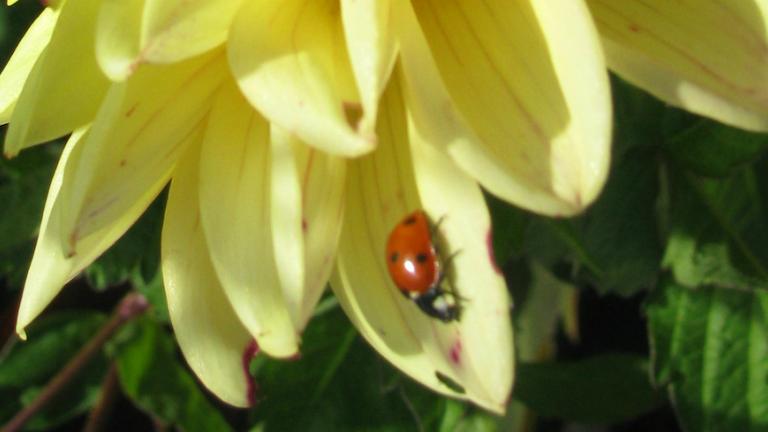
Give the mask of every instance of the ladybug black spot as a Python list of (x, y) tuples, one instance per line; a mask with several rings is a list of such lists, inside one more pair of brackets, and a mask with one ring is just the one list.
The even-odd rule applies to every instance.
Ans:
[(403, 221), (402, 225), (411, 225), (415, 223), (416, 221), (416, 217), (414, 216), (412, 216)]
[(425, 253), (419, 253), (416, 258), (419, 263), (423, 263), (427, 261), (427, 254)]
[(399, 257), (399, 256), (398, 252), (394, 252), (390, 255), (390, 259), (393, 263), (398, 261)]

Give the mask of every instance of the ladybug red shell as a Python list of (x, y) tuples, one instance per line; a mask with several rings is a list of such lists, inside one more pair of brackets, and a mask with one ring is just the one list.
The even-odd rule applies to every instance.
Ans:
[(437, 228), (431, 223), (426, 213), (421, 210), (417, 210), (407, 216), (393, 228), (389, 236), (386, 249), (386, 255), (388, 271), (393, 281), (403, 295), (412, 300), (428, 315), (446, 322), (458, 320), (459, 314), (459, 306), (454, 295), (442, 287), (445, 275), (444, 265), (448, 264), (442, 258), (435, 244), (433, 236)]

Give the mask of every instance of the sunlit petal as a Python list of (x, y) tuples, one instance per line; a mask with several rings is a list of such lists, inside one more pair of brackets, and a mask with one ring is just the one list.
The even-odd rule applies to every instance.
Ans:
[(127, 0), (104, 0), (97, 25), (96, 51), (99, 63), (106, 74), (113, 80), (122, 80), (132, 73), (141, 63), (169, 63), (183, 60), (202, 53), (223, 43), (234, 15), (242, 0), (183, 0), (161, 1)]
[[(448, 157), (425, 142), (412, 127), (409, 137), (407, 119), (399, 89), (394, 85), (387, 93), (378, 122), (381, 145), (376, 153), (352, 163), (347, 187), (348, 203), (339, 254), (337, 272), (333, 280), (335, 290), (348, 314), (368, 341), (391, 362), (419, 381), (439, 392), (468, 399), (492, 411), (502, 412), (511, 388), (513, 370), (509, 302), (503, 279), (495, 268), (489, 250), (489, 219), (481, 191), (475, 182), (460, 171)], [(464, 300), (460, 322), (448, 325), (428, 317), (399, 293), (387, 274), (384, 253), (386, 240), (390, 230), (406, 213), (422, 207), (436, 220), (444, 216), (439, 231), (445, 255), (458, 252), (447, 271), (450, 281)], [(444, 383), (446, 378), (460, 385), (464, 392), (459, 392)]]
[(375, 137), (352, 128), (347, 116), (354, 117), (360, 106), (346, 49), (337, 0), (258, 0), (244, 3), (235, 20), (228, 43), (229, 60), (235, 77), (248, 100), (272, 122), (294, 134), (305, 143), (336, 154), (355, 156), (371, 150), (375, 144)]
[(113, 84), (84, 144), (82, 157), (78, 162), (62, 212), (62, 242), (67, 245), (71, 254), (79, 253), (79, 243), (81, 239), (109, 224), (138, 199), (150, 202), (159, 192), (190, 137), (202, 123), (208, 110), (213, 93), (222, 81), (225, 71), (223, 56), (219, 53), (164, 67), (147, 67), (126, 82)]
[(21, 93), (11, 119), (5, 145), (5, 154), (11, 156), (17, 154), (21, 149), (65, 135), (92, 121), (109, 83), (98, 68), (93, 50), (94, 40), (94, 28), (100, 0), (69, 0), (63, 6), (47, 47), (33, 67)]
[(269, 142), (267, 153), (272, 161), (268, 170), (269, 195), (264, 200), (269, 203), (272, 245), (278, 280), (282, 289), (282, 296), (295, 326), (300, 330), (303, 322), (301, 315), (305, 293), (305, 256), (302, 223), (303, 214), (302, 205), (302, 194), (297, 161), (297, 149), (303, 146), (292, 135), (278, 126), (272, 125), (266, 138)]
[(198, 158), (199, 146), (192, 146), (180, 163), (174, 175), (166, 209), (162, 240), (162, 268), (169, 312), (178, 343), (189, 365), (205, 386), (226, 402), (236, 406), (244, 407), (253, 404), (253, 389), (247, 367), (250, 356), (251, 336), (239, 320), (223, 292), (210, 261), (198, 209)]
[(297, 164), (301, 178), (303, 216), (302, 223), (305, 256), (304, 260), (305, 270), (304, 293), (300, 314), (300, 327), (303, 327), (312, 315), (315, 307), (326, 285), (332, 270), (343, 222), (344, 205), (345, 201), (344, 188), (346, 176), (346, 160), (317, 150), (305, 145), (295, 148)]
[(46, 8), (31, 25), (20, 42), (0, 75), (0, 125), (8, 122), (24, 85), (35, 63), (49, 43), (59, 13), (51, 8)]
[(225, 86), (213, 106), (202, 151), (200, 169), (200, 197), (202, 222), (214, 267), (224, 290), (237, 315), (265, 352), (276, 357), (290, 357), (298, 352), (298, 335), (283, 297), (272, 239), (272, 219), (270, 211), (270, 146), (269, 125), (244, 99), (232, 82)]
[(598, 41), (585, 7), (576, 2), (555, 5), (543, 2), (516, 2), (512, 4), (498, 0), (488, 2), (469, 1), (442, 3), (428, 1), (415, 3), (416, 17), (408, 7), (400, 8), (401, 55), (408, 102), (419, 130), (429, 142), (443, 146), (459, 165), (493, 193), (522, 207), (552, 215), (569, 215), (580, 211), (595, 198), (605, 180), (608, 164), (611, 119), (608, 82)]
[(665, 101), (689, 110), (739, 127), (763, 131), (768, 130), (768, 36), (766, 32), (768, 5), (765, 1), (736, 1), (726, 2), (700, 1), (686, 2), (662, 0), (637, 1), (631, 0), (587, 0), (604, 41), (609, 66), (625, 79), (647, 90)]
[[(36, 318), (67, 282), (73, 278), (125, 233), (144, 211), (154, 196), (142, 195), (127, 203), (123, 211), (101, 227), (84, 236), (79, 240), (77, 253), (73, 254), (60, 240), (64, 236), (62, 222), (62, 209), (68, 206), (67, 197), (72, 195), (67, 191), (73, 186), (72, 179), (77, 175), (77, 171), (82, 162), (84, 146), (88, 138), (88, 132), (84, 128), (73, 134), (67, 144), (62, 155), (53, 178), (46, 202), (40, 232), (20, 304), (16, 327), (17, 332), (24, 337), (24, 330), (34, 318)], [(165, 183), (165, 179), (157, 179), (158, 183), (149, 185), (149, 189), (159, 189)]]
[(397, 48), (394, 28), (392, 20), (392, 0), (342, 0), (341, 5), (343, 25), (348, 49), (363, 108), (363, 113), (358, 126), (359, 130), (366, 134), (374, 133), (380, 95), (384, 90), (393, 68), (397, 52)]

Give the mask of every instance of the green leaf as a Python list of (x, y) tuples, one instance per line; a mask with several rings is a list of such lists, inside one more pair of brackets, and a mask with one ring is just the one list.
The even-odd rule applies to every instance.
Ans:
[[(340, 309), (335, 305), (311, 321), (302, 338), (301, 358), (291, 361), (273, 360), (260, 355), (254, 360), (253, 369), (260, 389), (258, 395), (259, 402), (252, 412), (251, 422), (264, 431), (282, 431), (373, 430), (380, 431), (435, 430), (444, 422), (456, 422), (443, 419), (446, 414), (446, 400), (423, 388), (391, 367), (359, 337)], [(464, 412), (456, 417), (468, 417), (474, 415), (475, 409), (462, 404)]]
[[(745, 131), (731, 127), (677, 110), (669, 109), (667, 121), (667, 137), (664, 141), (664, 148), (672, 159), (682, 166), (695, 173), (706, 176), (723, 177), (730, 175), (735, 170), (759, 158), (765, 151), (768, 146), (768, 135)], [(668, 126), (671, 122), (675, 126)]]
[(525, 212), (512, 206), (489, 194), (485, 195), (486, 200), (492, 220), (492, 238), (494, 250), (494, 255), (499, 266), (503, 266), (512, 258), (520, 255), (523, 251), (525, 231), (528, 221), (528, 217)]
[(655, 150), (651, 148), (635, 148), (627, 151), (621, 161), (613, 168), (606, 187), (597, 201), (579, 220), (583, 248), (598, 269), (595, 287), (601, 293), (612, 293), (629, 296), (652, 285), (656, 279), (662, 252), (656, 221), (655, 205), (658, 188), (658, 176)]
[(614, 137), (611, 172), (604, 190), (598, 199), (582, 216), (569, 220), (556, 220), (532, 216), (525, 231), (524, 252), (536, 261), (550, 268), (561, 277), (583, 285), (588, 284), (595, 287), (599, 292), (630, 296), (653, 285), (656, 279), (662, 251), (656, 212), (657, 197), (659, 192), (659, 147), (664, 141), (664, 132), (660, 126), (669, 109), (657, 99), (612, 75), (612, 89), (616, 127)]
[(170, 321), (168, 309), (165, 294), (162, 275), (159, 270), (154, 274), (153, 278), (149, 280), (145, 280), (140, 271), (135, 271), (132, 276), (132, 283), (136, 290), (142, 294), (147, 299), (151, 306), (150, 313), (154, 319), (164, 323), (169, 323)]
[(768, 287), (768, 230), (765, 213), (760, 205), (763, 199), (758, 180), (751, 169), (741, 169), (731, 176), (723, 180), (706, 179), (670, 170), (669, 180), (670, 200), (670, 229), (669, 238), (663, 261), (665, 267), (671, 269), (677, 281), (688, 286), (716, 285), (721, 288), (750, 289)]
[(525, 251), (531, 257), (569, 279), (592, 285), (601, 293), (612, 293), (624, 296), (630, 296), (653, 285), (656, 280), (662, 253), (656, 217), (656, 201), (659, 188), (658, 181), (656, 153), (652, 147), (634, 147), (625, 151), (623, 158), (615, 163), (605, 188), (597, 202), (590, 207), (584, 215), (572, 220), (555, 220), (535, 216), (528, 223), (524, 241)]
[(653, 373), (657, 382), (666, 387), (681, 423), (687, 431), (768, 431), (768, 311), (768, 294), (760, 291), (744, 292), (715, 288), (688, 289), (669, 279), (663, 282), (653, 294), (646, 307), (653, 353)]
[[(16, 342), (0, 359), (0, 392), (5, 402), (4, 409), (0, 410), (0, 421), (7, 421), (11, 416), (36, 399), (44, 387), (91, 338), (95, 335), (106, 320), (105, 315), (89, 311), (69, 311), (45, 315), (28, 328), (28, 342)], [(27, 430), (49, 430), (59, 424), (84, 413), (96, 402), (107, 367), (106, 357), (101, 353), (81, 370), (67, 386), (27, 423)]]
[(516, 356), (521, 362), (531, 362), (541, 360), (542, 353), (549, 353), (554, 351), (556, 333), (562, 318), (562, 308), (563, 304), (575, 288), (556, 278), (543, 266), (533, 263), (530, 269), (531, 276), (529, 288), (524, 302), (520, 302), (515, 297), (515, 307), (516, 313), (513, 314), (514, 323)]
[(615, 123), (614, 134), (613, 159), (618, 160), (623, 158), (625, 152), (634, 148), (641, 147), (656, 146), (660, 144), (663, 138), (663, 132), (659, 126), (663, 122), (668, 110), (666, 105), (644, 91), (627, 83), (613, 74), (611, 78)]
[(188, 432), (201, 431), (226, 431), (231, 429), (220, 413), (210, 402), (188, 370), (179, 362), (172, 336), (151, 319), (144, 316), (127, 325), (120, 333), (111, 349), (117, 365), (118, 375), (123, 391), (136, 405), (154, 417), (170, 425), (175, 425)]
[[(101, 385), (107, 369), (107, 360), (102, 354), (83, 371), (76, 376), (62, 391), (49, 401), (46, 407), (29, 420), (25, 429), (32, 430), (47, 431), (56, 426), (88, 412), (96, 403), (101, 393)], [(26, 406), (33, 402), (42, 391), (43, 387), (31, 387), (23, 390), (21, 396), (22, 404)]]
[(640, 356), (625, 354), (611, 354), (599, 356), (576, 362), (542, 363), (523, 363), (518, 365), (516, 383), (513, 397), (524, 403), (531, 409), (543, 417), (552, 417), (586, 423), (611, 423), (634, 418), (659, 406), (662, 400), (650, 384), (646, 359)]
[(468, 410), (466, 404), (452, 400), (447, 400), (445, 404), (445, 411), (438, 430), (441, 432), (495, 432), (499, 430), (498, 419), (480, 410)]
[(9, 285), (15, 287), (20, 286), (25, 276), (34, 245), (50, 180), (53, 174), (60, 146), (39, 146), (28, 150), (11, 160), (0, 158), (0, 202), (4, 208), (0, 216), (0, 277), (5, 276), (9, 278)]
[(27, 332), (28, 339), (26, 342), (18, 341), (0, 358), (0, 387), (9, 387), (22, 388), (33, 385), (42, 385), (56, 372), (86, 343), (93, 337), (104, 323), (106, 318), (103, 314), (90, 311), (67, 311), (53, 314), (48, 314), (37, 320), (30, 326)]

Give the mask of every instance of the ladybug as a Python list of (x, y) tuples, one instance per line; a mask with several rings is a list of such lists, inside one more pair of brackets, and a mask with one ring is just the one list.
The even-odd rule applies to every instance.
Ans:
[(394, 283), (405, 297), (415, 302), (422, 311), (431, 317), (447, 322), (459, 319), (460, 308), (455, 294), (442, 287), (446, 274), (444, 269), (453, 257), (443, 260), (435, 244), (434, 235), (439, 224), (433, 225), (424, 211), (418, 210), (407, 216), (395, 226), (389, 236), (386, 248), (386, 255), (388, 271)]

